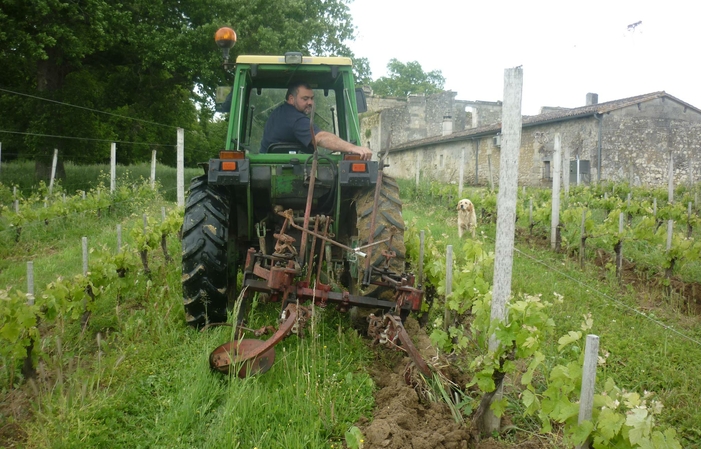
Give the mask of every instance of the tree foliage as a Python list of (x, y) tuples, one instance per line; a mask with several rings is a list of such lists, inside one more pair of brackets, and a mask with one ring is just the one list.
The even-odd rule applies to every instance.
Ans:
[(425, 73), (418, 61), (409, 62), (405, 64), (396, 59), (391, 59), (387, 66), (389, 75), (378, 79), (370, 84), (375, 94), (383, 96), (405, 97), (411, 94), (431, 94), (441, 92), (445, 83), (445, 79), (440, 70), (436, 70)]
[(0, 108), (11, 113), (0, 116), (0, 135), (5, 152), (2, 156), (40, 158), (51, 154), (58, 147), (64, 159), (84, 163), (102, 162), (109, 159), (109, 141), (117, 141), (119, 163), (149, 160), (152, 149), (157, 149), (161, 161), (175, 163), (176, 127), (186, 128), (186, 163), (191, 164), (208, 158), (224, 141), (211, 142), (211, 136), (221, 134), (221, 125), (212, 124), (213, 106), (210, 100), (217, 85), (231, 83), (230, 75), (221, 68), (221, 56), (212, 38), (220, 26), (232, 26), (238, 34), (238, 43), (232, 50), (231, 59), (240, 54), (278, 54), (293, 50), (316, 55), (352, 55), (345, 42), (351, 39), (354, 31), (346, 0), (182, 0), (175, 2), (160, 0), (123, 0), (116, 2), (105, 0), (0, 0), (0, 59), (4, 62), (0, 77)]
[(372, 73), (369, 64), (369, 60), (366, 58), (358, 58), (353, 60), (353, 67), (355, 80), (357, 85), (369, 85), (373, 82), (371, 77)]

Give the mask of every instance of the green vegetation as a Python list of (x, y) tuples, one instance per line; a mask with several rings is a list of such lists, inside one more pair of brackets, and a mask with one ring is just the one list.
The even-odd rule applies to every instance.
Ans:
[(164, 163), (175, 165), (176, 126), (187, 130), (186, 165), (191, 166), (219, 150), (224, 138), (214, 113), (212, 99), (217, 86), (230, 84), (229, 75), (221, 66), (222, 56), (214, 41), (215, 31), (222, 26), (233, 26), (241, 39), (229, 55), (232, 62), (240, 54), (281, 54), (287, 51), (301, 51), (305, 54), (353, 56), (347, 44), (355, 32), (347, 3), (341, 0), (288, 2), (270, 1), (193, 0), (172, 5), (166, 3), (129, 0), (114, 2), (87, 0), (78, 5), (73, 2), (39, 0), (35, 2), (13, 2), (4, 4), (0, 22), (0, 54), (4, 68), (0, 75), (0, 107), (7, 112), (0, 117), (4, 160), (15, 157), (37, 159), (49, 164), (54, 148), (58, 148), (64, 160), (87, 164), (104, 162), (108, 155), (109, 142), (117, 142), (121, 163), (133, 164), (150, 160), (152, 149), (158, 149)]
[[(662, 428), (675, 428), (685, 446), (699, 444), (701, 415), (693, 400), (701, 391), (690, 372), (698, 371), (701, 352), (701, 334), (698, 330), (698, 317), (689, 315), (688, 300), (671, 299), (657, 283), (628, 276), (621, 284), (611, 271), (592, 264), (586, 264), (584, 270), (565, 252), (552, 252), (546, 234), (538, 229), (530, 236), (522, 197), (519, 207), (519, 221), (513, 270), (512, 291), (516, 300), (524, 301), (522, 315), (509, 321), (513, 325), (501, 330), (500, 337), (524, 341), (512, 326), (524, 320), (532, 330), (528, 335), (537, 339), (527, 343), (531, 349), (538, 349), (545, 357), (533, 363), (528, 357), (519, 362), (533, 367), (541, 365), (533, 374), (532, 380), (521, 378), (525, 366), (519, 369), (506, 361), (505, 391), (515, 392), (500, 405), (516, 426), (533, 430), (550, 428), (540, 413), (539, 423), (529, 416), (539, 401), (553, 423), (577, 420), (569, 404), (578, 399), (577, 369), (581, 370), (581, 363), (576, 363), (583, 351), (584, 333), (600, 336), (600, 355), (603, 359), (597, 375), (597, 392), (607, 391), (608, 397), (638, 393), (638, 400), (621, 401), (635, 414), (634, 408), (646, 406), (649, 413), (636, 426), (654, 422)], [(488, 391), (496, 360), (490, 362), (479, 339), (489, 325), (482, 316), (486, 296), (475, 277), (491, 283), (491, 274), (487, 269), (482, 274), (476, 264), (489, 264), (494, 247), (495, 223), (494, 195), (481, 189), (467, 189), (462, 196), (472, 199), (478, 212), (484, 210), (478, 232), (483, 233), (478, 242), (458, 241), (454, 208), (458, 200), (456, 186), (420, 185), (404, 182), (401, 189), (412, 199), (405, 206), (405, 221), (412, 224), (413, 234), (424, 228), (428, 232), (427, 249), (431, 266), (427, 267), (427, 279), (436, 274), (439, 284), (444, 281), (445, 261), (432, 260), (432, 245), (440, 255), (449, 243), (456, 251), (453, 289), (464, 293), (449, 298), (449, 306), (458, 317), (446, 336), (443, 330), (443, 303), (438, 301), (439, 310), (433, 312), (433, 340), (458, 351), (464, 370), (474, 372), (474, 380), (483, 391)], [(549, 338), (538, 337), (539, 333), (548, 331), (547, 323), (526, 313), (533, 304), (545, 305), (554, 325), (548, 332)], [(631, 447), (618, 436), (616, 441), (600, 442), (602, 446)], [(613, 418), (604, 416), (598, 428), (615, 427)], [(464, 400), (468, 410), (473, 409), (478, 396)], [(523, 396), (524, 382), (537, 393)], [(665, 406), (656, 417), (655, 400)], [(605, 395), (595, 400), (595, 406), (602, 407)], [(656, 434), (657, 438), (672, 441), (671, 435)], [(617, 412), (625, 421), (625, 408), (621, 405)], [(626, 257), (637, 257), (633, 251), (627, 251)], [(563, 427), (555, 425), (553, 431), (562, 432)], [(542, 193), (529, 191), (531, 198)], [(554, 397), (553, 385), (560, 393)], [(533, 302), (533, 295), (543, 295)], [(465, 277), (468, 270), (475, 276)], [(472, 359), (480, 362), (470, 366)]]
[[(55, 192), (73, 195), (82, 191), (88, 191), (96, 189), (101, 186), (104, 192), (109, 190), (109, 180), (110, 166), (103, 164), (78, 165), (71, 163), (64, 164), (66, 174), (65, 179), (57, 180), (54, 188)], [(2, 163), (2, 169), (0, 173), (0, 183), (5, 186), (5, 194), (0, 196), (0, 203), (10, 207), (13, 200), (12, 194), (12, 187), (16, 186), (21, 196), (28, 196), (40, 190), (41, 182), (48, 184), (48, 179), (39, 179), (36, 175), (34, 169), (34, 163), (29, 161)], [(175, 168), (166, 165), (156, 164), (156, 181), (159, 189), (166, 200), (171, 201), (176, 201), (177, 172)], [(140, 180), (150, 180), (151, 172), (151, 163), (143, 163), (127, 166), (117, 164), (116, 169), (117, 186), (122, 182), (132, 182)], [(203, 173), (202, 168), (186, 168), (184, 177), (186, 190), (189, 184), (190, 179)]]
[[(218, 345), (234, 338), (229, 327), (221, 327), (202, 333), (185, 326), (178, 262), (168, 263), (156, 244), (158, 236), (166, 234), (171, 254), (180, 253), (172, 224), (173, 205), (158, 198), (134, 196), (126, 213), (88, 213), (50, 222), (47, 229), (60, 222), (57, 234), (70, 228), (74, 238), (55, 239), (55, 235), (27, 228), (16, 246), (15, 267), (7, 266), (0, 271), (0, 317), (0, 388), (5, 399), (14, 388), (26, 389), (33, 398), (31, 407), (34, 420), (21, 423), (21, 431), (3, 435), (3, 441), (22, 441), (29, 447), (265, 447), (296, 448), (340, 446), (345, 433), (360, 416), (370, 414), (374, 385), (366, 371), (370, 355), (365, 342), (356, 333), (340, 330), (348, 325), (345, 316), (317, 308), (305, 339), (289, 338), (277, 347), (277, 362), (265, 376), (242, 380), (210, 372), (207, 355)], [(279, 304), (253, 304), (250, 326), (259, 327), (276, 322)], [(31, 259), (35, 266), (36, 304), (26, 307), (24, 261)], [(20, 373), (25, 346), (34, 339), (33, 356), (38, 375), (26, 383)], [(89, 274), (81, 276), (80, 235), (90, 235)], [(17, 404), (0, 407), (0, 429), (13, 429)], [(122, 253), (116, 254), (115, 224), (124, 228)], [(139, 262), (139, 252), (147, 249), (150, 274)], [(143, 212), (150, 216), (146, 232), (156, 237), (143, 236)], [(90, 314), (86, 327), (81, 326), (85, 301)], [(161, 206), (172, 211), (161, 221)], [(21, 242), (32, 240), (32, 247), (24, 247)]]
[(388, 62), (387, 69), (390, 75), (381, 77), (374, 81), (370, 82), (371, 87), (376, 95), (397, 97), (404, 98), (411, 94), (423, 94), (428, 95), (441, 92), (445, 83), (445, 79), (440, 70), (435, 70), (428, 72), (424, 72), (419, 62), (415, 61), (405, 63), (393, 58)]
[[(365, 341), (350, 329), (347, 316), (316, 308), (316, 318), (304, 338), (290, 337), (276, 347), (277, 360), (268, 374), (241, 380), (210, 372), (207, 357), (216, 346), (233, 339), (231, 328), (221, 326), (200, 333), (184, 325), (178, 261), (168, 263), (156, 240), (164, 234), (170, 254), (180, 253), (174, 224), (178, 211), (160, 196), (147, 196), (146, 190), (124, 206), (66, 216), (23, 230), (19, 242), (7, 242), (11, 262), (0, 267), (0, 303), (16, 311), (24, 301), (26, 260), (34, 260), (36, 307), (25, 314), (26, 338), (38, 338), (33, 349), (38, 376), (28, 381), (21, 375), (23, 352), (0, 350), (0, 425), (2, 440), (28, 447), (160, 447), (325, 448), (357, 445), (361, 437), (354, 425), (361, 416), (371, 417), (375, 387), (367, 368), (375, 362)], [(655, 423), (655, 429), (673, 428), (685, 448), (701, 444), (701, 415), (696, 404), (701, 389), (693, 374), (700, 369), (701, 337), (697, 320), (679, 300), (672, 302), (660, 287), (625, 277), (621, 283), (610, 271), (588, 262), (582, 271), (566, 251), (552, 252), (543, 233), (536, 227), (532, 238), (521, 208), (512, 289), (515, 295), (510, 326), (499, 330), (501, 340), (516, 342), (517, 358), (509, 368), (504, 382), (505, 400), (498, 404), (514, 426), (500, 437), (506, 442), (517, 441), (519, 430), (538, 433), (547, 419), (552, 424), (547, 437), (558, 447), (566, 430), (560, 422), (570, 421), (585, 334), (600, 336), (602, 362), (597, 377), (597, 392), (607, 391), (609, 409), (632, 410), (636, 417)], [(463, 196), (473, 199), (480, 217), (477, 242), (457, 239), (454, 186), (416, 188), (404, 181), (404, 218), (410, 229), (406, 239), (409, 253), (421, 229), (428, 235), (426, 274), (440, 280), (446, 245), (454, 245), (456, 284), (449, 300), (453, 312), (451, 338), (433, 339), (445, 350), (456, 349), (453, 363), (472, 375), (472, 388), (465, 391), (458, 405), (464, 414), (472, 418), (482, 394), (490, 389), (497, 360), (489, 361), (484, 344), (485, 331), (471, 332), (489, 325), (485, 314), (493, 260), (495, 195), (480, 189), (467, 189)], [(250, 318), (252, 328), (275, 323), (280, 305), (255, 303)], [(442, 285), (437, 285), (438, 294), (432, 308), (428, 331), (439, 337), (443, 327)], [(90, 275), (81, 277), (80, 236), (90, 236)], [(630, 448), (630, 435), (623, 436), (612, 430), (610, 444)], [(657, 447), (674, 447), (672, 432), (651, 439)], [(115, 225), (123, 227), (123, 252), (116, 253)], [(86, 327), (81, 325), (83, 298), (91, 312)], [(141, 263), (138, 251), (146, 249), (150, 275)], [(143, 237), (143, 213), (149, 216), (147, 231), (156, 238)], [(0, 341), (14, 336), (0, 325)], [(521, 342), (536, 336), (529, 353)], [(555, 400), (563, 386), (573, 390)], [(641, 418), (641, 405), (646, 404), (650, 413)], [(90, 278), (94, 301), (85, 289)], [(539, 329), (524, 333), (524, 324)], [(163, 222), (161, 206), (170, 212)], [(10, 315), (4, 308), (0, 313), (4, 320)], [(531, 408), (537, 403), (545, 415)]]

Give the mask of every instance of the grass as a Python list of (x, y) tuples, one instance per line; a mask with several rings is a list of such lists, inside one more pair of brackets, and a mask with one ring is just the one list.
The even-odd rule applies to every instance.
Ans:
[[(552, 308), (552, 317), (556, 324), (556, 337), (546, 349), (548, 356), (546, 364), (552, 367), (568, 356), (557, 352), (557, 339), (571, 330), (579, 330), (584, 316), (591, 313), (595, 324), (589, 332), (600, 336), (600, 355), (608, 354), (607, 362), (597, 374), (597, 383), (601, 385), (610, 376), (623, 388), (634, 392), (654, 391), (666, 407), (661, 419), (662, 423), (676, 428), (686, 440), (686, 447), (701, 447), (701, 410), (697, 400), (701, 395), (701, 387), (694, 373), (701, 371), (701, 331), (699, 316), (687, 314), (688, 308), (680, 301), (668, 297), (656, 281), (647, 283), (628, 278), (620, 284), (611, 271), (590, 263), (581, 271), (577, 259), (549, 250), (549, 240), (543, 236), (535, 239), (517, 238), (513, 264), (512, 294), (542, 294), (546, 298), (552, 298), (553, 291), (564, 295), (564, 302)], [(419, 198), (404, 200), (405, 221), (420, 229), (430, 230), (433, 237), (445, 246), (452, 245), (456, 256), (463, 246), (457, 236), (454, 198)], [(493, 250), (496, 225), (490, 222), (481, 222), (477, 231), (488, 250)], [(519, 417), (520, 404), (511, 402), (515, 423), (536, 428), (537, 424)], [(479, 210), (481, 190), (467, 189), (464, 196), (473, 200)], [(402, 191), (411, 191), (411, 187), (402, 182)], [(625, 257), (634, 257), (630, 247)], [(640, 248), (641, 256), (650, 248)]]
[[(67, 194), (74, 194), (81, 191), (87, 191), (97, 187), (101, 181), (109, 188), (109, 181), (110, 166), (102, 164), (78, 165), (66, 161), (65, 166), (65, 178), (56, 181)], [(19, 162), (3, 163), (0, 173), (0, 183), (6, 186), (17, 186), (20, 192), (26, 195), (37, 189), (42, 180), (48, 185), (49, 179), (39, 179), (36, 175), (33, 161), (21, 161)], [(177, 201), (177, 173), (175, 168), (157, 163), (156, 168), (156, 181), (160, 184), (164, 198), (169, 201)], [(124, 178), (127, 174), (135, 179), (150, 179), (151, 173), (151, 166), (148, 162), (129, 166), (116, 165), (116, 179)], [(201, 168), (186, 168), (184, 176), (186, 190), (190, 179), (203, 173)]]
[[(128, 273), (123, 287), (99, 295), (87, 329), (83, 330), (78, 321), (67, 318), (43, 324), (38, 378), (22, 384), (9, 385), (15, 366), (10, 360), (0, 360), (0, 430), (11, 429), (19, 418), (18, 403), (9, 402), (16, 387), (30, 396), (31, 417), (8, 439), (26, 447), (113, 447), (320, 448), (341, 447), (344, 433), (363, 415), (370, 417), (374, 384), (366, 370), (371, 356), (365, 340), (347, 329), (348, 319), (332, 310), (316, 309), (314, 323), (304, 338), (290, 337), (276, 347), (277, 359), (271, 370), (263, 376), (240, 380), (209, 371), (208, 355), (214, 348), (232, 339), (231, 328), (216, 328), (202, 334), (185, 326), (178, 264), (166, 265), (160, 250), (150, 254), (151, 276), (140, 271)], [(26, 260), (34, 260), (36, 295), (42, 295), (43, 286), (57, 276), (70, 277), (82, 271), (80, 236), (88, 234), (91, 248), (105, 246), (108, 253), (116, 247), (115, 225), (122, 223), (124, 243), (131, 244), (128, 229), (141, 226), (141, 213), (160, 218), (160, 207), (174, 207), (169, 201), (154, 201), (144, 209), (126, 210), (97, 218), (95, 214), (52, 221), (48, 226), (24, 228), (21, 241), (7, 251), (12, 257), (0, 269), (0, 286), (24, 289), (26, 282)], [(250, 326), (257, 327), (276, 323), (280, 310), (280, 304), (254, 304)], [(174, 255), (180, 251), (179, 240), (169, 239), (169, 251)], [(7, 435), (0, 431), (0, 441)]]
[[(330, 310), (318, 310), (313, 330), (304, 338), (290, 337), (276, 347), (277, 360), (268, 374), (241, 380), (210, 372), (207, 357), (214, 348), (232, 339), (231, 328), (220, 327), (201, 333), (185, 327), (178, 264), (167, 265), (159, 252), (152, 253), (151, 278), (140, 272), (129, 273), (118, 294), (101, 295), (85, 332), (76, 320), (66, 319), (42, 325), (40, 378), (23, 384), (9, 385), (10, 361), (0, 360), (0, 429), (17, 428), (6, 444), (16, 442), (27, 448), (47, 447), (260, 448), (318, 448), (343, 447), (343, 433), (362, 416), (372, 417), (374, 384), (366, 369), (373, 360), (365, 341), (349, 328), (347, 317)], [(619, 285), (611, 273), (590, 264), (581, 272), (576, 261), (531, 241), (517, 239), (512, 292), (563, 294), (566, 301), (552, 309), (558, 335), (578, 329), (583, 315), (591, 313), (594, 319), (593, 332), (601, 337), (601, 353), (609, 352), (607, 363), (599, 373), (598, 382), (611, 375), (625, 389), (655, 391), (666, 406), (661, 420), (681, 432), (687, 447), (698, 447), (701, 441), (701, 412), (698, 405), (701, 389), (695, 375), (701, 367), (701, 333), (697, 317), (685, 314), (654, 287), (641, 284)], [(34, 259), (38, 293), (55, 276), (71, 276), (81, 272), (79, 237), (88, 234), (93, 246), (115, 247), (114, 226), (121, 222), (125, 230), (140, 225), (142, 211), (125, 211), (97, 219), (87, 217), (27, 230), (8, 262), (0, 268), (0, 286), (25, 286), (25, 261)], [(456, 253), (463, 248), (455, 233), (455, 211), (452, 197), (441, 200), (405, 197), (404, 220), (419, 229), (427, 229), (443, 245), (452, 244)], [(280, 305), (254, 304), (251, 327), (275, 323)], [(512, 399), (509, 410), (514, 425), (533, 433), (538, 424), (522, 416), (517, 398)], [(487, 248), (493, 247), (494, 223), (481, 222), (478, 231)], [(547, 363), (553, 365), (568, 355), (556, 352), (556, 337), (547, 349)], [(172, 203), (158, 201), (148, 205), (148, 214), (160, 217), (160, 206), (172, 207)], [(465, 194), (479, 204), (480, 189), (468, 189)], [(178, 239), (168, 241), (171, 254), (179, 253)], [(17, 411), (19, 405), (31, 410), (30, 418)], [(30, 399), (18, 400), (15, 391), (25, 392)]]

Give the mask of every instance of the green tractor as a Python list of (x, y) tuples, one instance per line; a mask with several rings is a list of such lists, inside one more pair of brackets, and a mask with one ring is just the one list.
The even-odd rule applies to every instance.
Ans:
[[(242, 327), (247, 305), (254, 294), (265, 294), (268, 300), (282, 302), (282, 323), (276, 335), (265, 342), (250, 340), (232, 342), (219, 348), (209, 357), (212, 367), (226, 372), (235, 360), (255, 360), (255, 366), (247, 371), (261, 372), (269, 368), (272, 346), (293, 330), (297, 330), (308, 312), (302, 305), (310, 300), (322, 308), (333, 302), (341, 312), (356, 307), (388, 313), (372, 315), (369, 334), (378, 339), (403, 339), (400, 317), (421, 308), (423, 292), (414, 286), (414, 276), (405, 272), (404, 226), (397, 182), (383, 174), (383, 161), (364, 161), (347, 154), (334, 154), (316, 146), (311, 154), (308, 149), (289, 144), (270, 147), (267, 153), (258, 152), (268, 114), (284, 99), (288, 83), (301, 79), (310, 84), (318, 95), (311, 119), (322, 129), (353, 143), (360, 143), (358, 114), (367, 110), (362, 90), (355, 88), (351, 59), (342, 57), (304, 57), (299, 53), (288, 53), (282, 56), (239, 56), (234, 64), (228, 63), (228, 46), (236, 42), (233, 30), (225, 28), (217, 32), (218, 44), (225, 49), (225, 68), (233, 66), (234, 80), (225, 111), (229, 113), (228, 135), (224, 151), (203, 165), (205, 173), (192, 181), (187, 199), (182, 232), (182, 282), (186, 322), (195, 328), (225, 321), (238, 298), (236, 324)], [(237, 279), (242, 272), (241, 290), (237, 292)]]

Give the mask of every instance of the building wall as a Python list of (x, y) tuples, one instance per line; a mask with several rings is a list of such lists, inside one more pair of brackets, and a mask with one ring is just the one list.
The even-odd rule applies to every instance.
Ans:
[[(523, 185), (536, 186), (552, 186), (552, 175), (555, 168), (552, 164), (555, 142), (555, 135), (559, 133), (562, 153), (561, 158), (562, 163), (561, 172), (569, 175), (569, 161), (574, 161), (579, 157), (580, 161), (589, 161), (591, 169), (590, 180), (597, 180), (598, 130), (598, 121), (592, 117), (577, 119), (529, 127), (522, 130), (521, 143), (521, 150), (519, 158), (519, 180)], [(546, 162), (549, 162), (549, 173), (545, 172)]]
[(392, 98), (387, 98), (371, 95), (366, 95), (366, 99), (367, 107), (369, 112), (377, 112), (381, 110), (390, 108), (406, 106), (407, 102), (406, 99)]
[(692, 175), (696, 183), (701, 176), (701, 114), (670, 100), (659, 99), (613, 112), (604, 117), (603, 127), (602, 164), (602, 179), (626, 182), (637, 185), (667, 186), (668, 180), (670, 149), (672, 153), (675, 184), (689, 182)]
[[(424, 179), (432, 179), (452, 183), (459, 183), (460, 163), (464, 162), (463, 177), (463, 185), (490, 185), (490, 180), (498, 186), (501, 148), (494, 143), (493, 135), (455, 142), (438, 143), (390, 154), (390, 167), (386, 170), (393, 176), (403, 178), (415, 178), (417, 167)], [(552, 161), (555, 134), (560, 132), (562, 152), (569, 151), (569, 160), (575, 160), (578, 155), (581, 160), (590, 160), (596, 157), (598, 138), (598, 126), (595, 119), (590, 118), (526, 128), (522, 131), (518, 181), (519, 185), (536, 186), (551, 186), (551, 178), (544, 178), (543, 169), (546, 161)], [(593, 172), (590, 179), (596, 179), (595, 161), (590, 161)], [(563, 162), (562, 172), (569, 173), (569, 166)], [(555, 170), (551, 164), (550, 175)]]
[[(561, 173), (569, 178), (570, 161), (588, 161), (590, 166), (589, 181), (598, 181), (599, 151), (599, 125), (602, 133), (601, 158), (601, 179), (630, 183), (636, 185), (666, 186), (668, 182), (669, 159), (670, 149), (673, 159), (675, 184), (688, 183), (692, 176), (695, 183), (701, 179), (701, 114), (670, 99), (661, 98), (605, 113), (600, 120), (592, 116), (526, 127), (522, 129), (519, 162), (519, 185), (548, 187), (552, 185), (554, 141), (555, 134), (560, 134), (562, 157)], [(428, 143), (424, 146), (390, 153), (387, 173), (396, 177), (415, 179), (418, 170), (422, 179), (433, 179), (450, 183), (458, 183), (461, 163), (463, 167), (463, 185), (488, 185), (491, 180), (498, 186), (500, 150), (491, 135), (478, 138), (467, 137), (459, 141)], [(410, 134), (402, 124), (411, 122), (410, 114), (400, 108), (381, 112), (381, 117), (374, 122), (368, 121), (364, 126), (381, 128), (382, 138), (372, 142), (385, 148), (407, 143)], [(435, 125), (428, 126), (432, 136), (440, 135), (440, 111), (449, 103), (425, 102), (425, 120), (435, 120)], [(413, 119), (418, 123), (419, 112), (415, 112)], [(544, 172), (549, 164), (549, 173)]]
[(466, 107), (471, 108), (471, 122), (469, 126), (471, 128), (475, 128), (498, 123), (501, 121), (502, 113), (502, 102), (472, 101), (464, 102)]
[[(471, 115), (464, 110), (468, 102), (455, 99), (456, 93), (451, 91), (447, 91), (428, 96), (420, 95), (411, 95), (403, 102), (399, 102), (395, 99), (377, 99), (371, 96), (367, 96), (368, 112), (361, 115), (360, 121), (362, 140), (365, 145), (369, 141), (373, 150), (383, 149), (416, 140), (442, 135), (444, 118), (449, 116), (453, 132), (465, 130), (471, 123)], [(390, 106), (384, 109), (380, 106)]]

